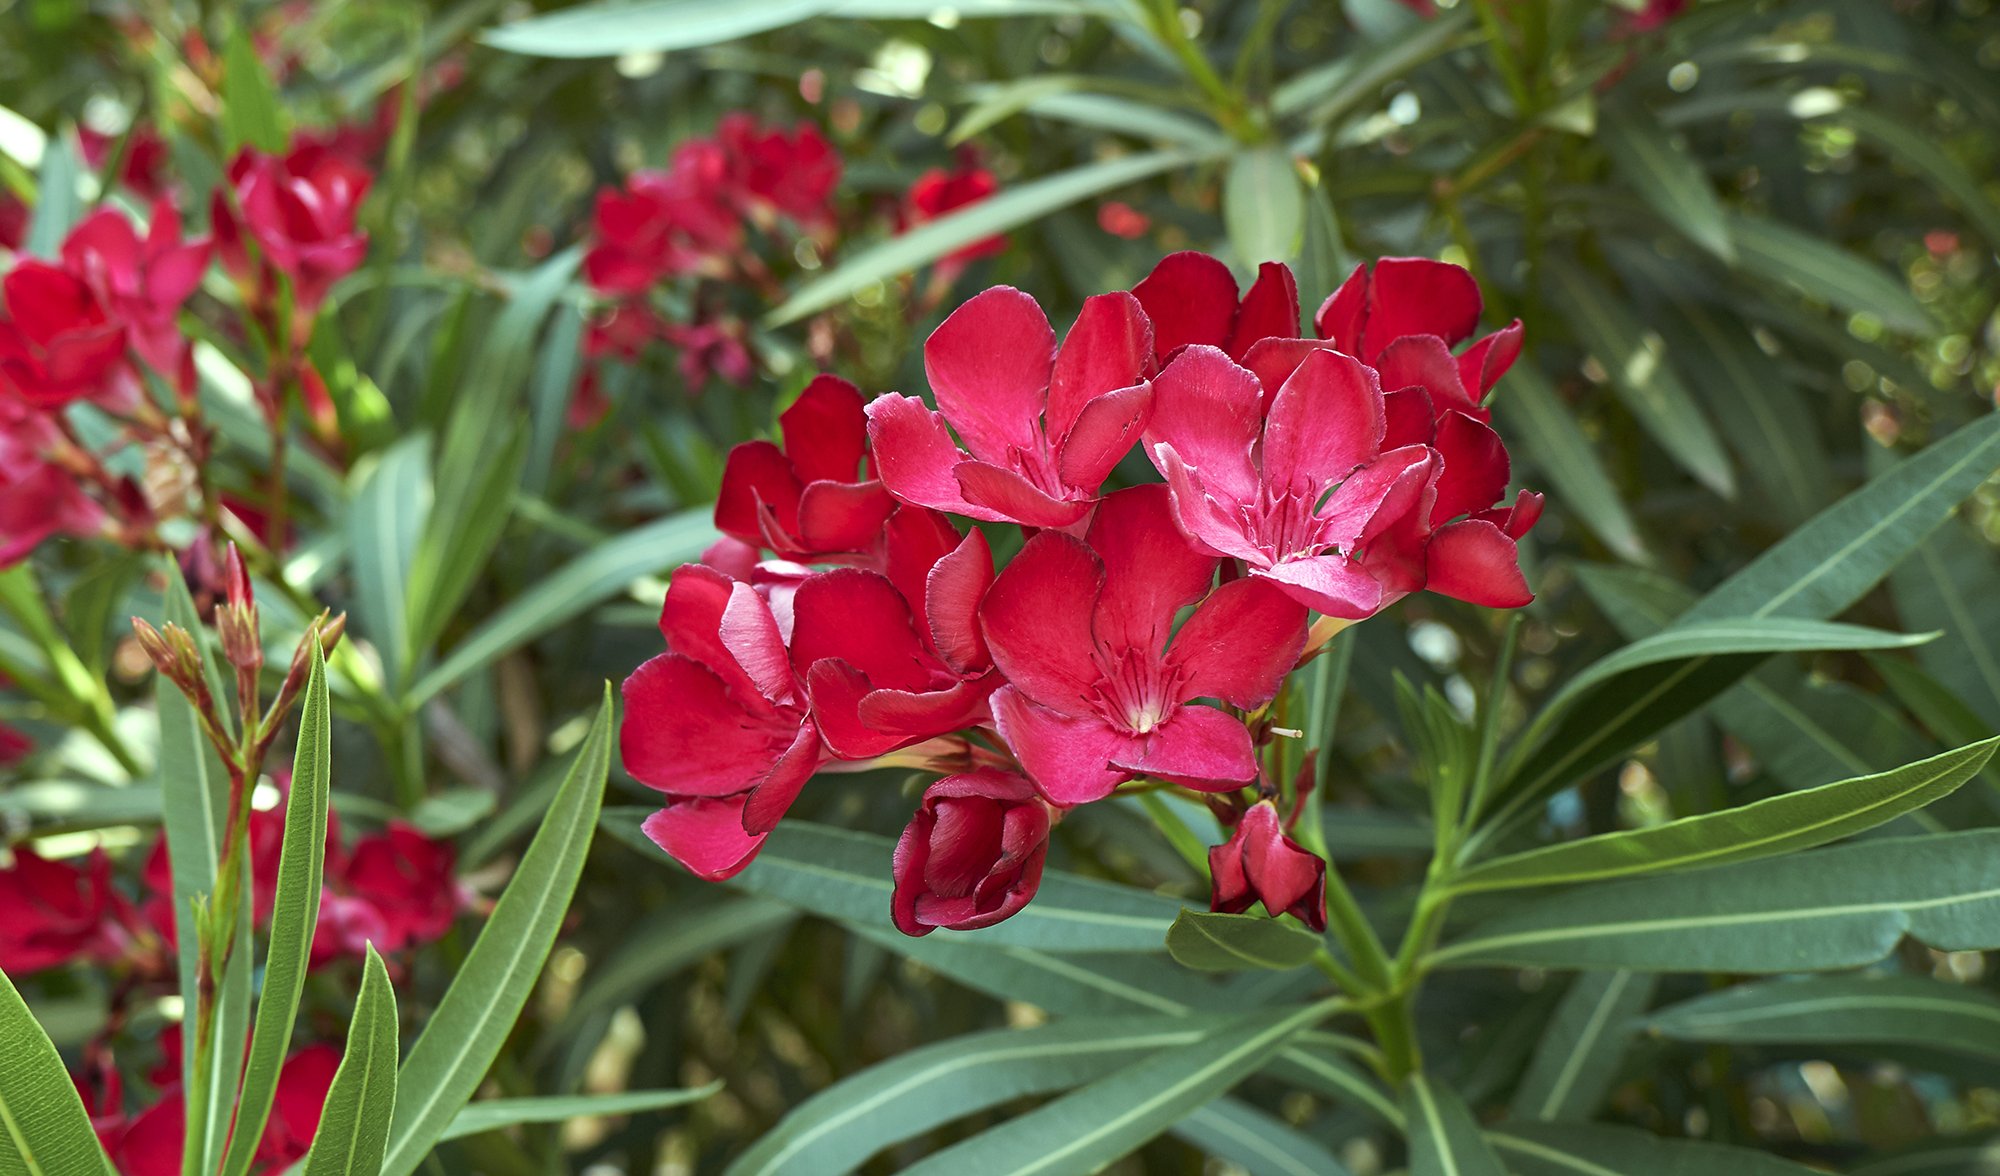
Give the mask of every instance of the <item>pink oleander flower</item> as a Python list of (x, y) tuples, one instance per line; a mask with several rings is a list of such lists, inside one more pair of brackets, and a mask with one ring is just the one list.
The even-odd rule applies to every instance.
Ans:
[(687, 273), (719, 271), (724, 259), (742, 246), (742, 226), (722, 187), (722, 161), (699, 150), (705, 142), (677, 151), (671, 170), (633, 173), (623, 189), (604, 189), (597, 195), (591, 245), (583, 263), (584, 276), (593, 288), (610, 296), (640, 294), (663, 278)]
[[(278, 1176), (305, 1157), (318, 1127), (326, 1099), (342, 1057), (340, 1048), (315, 1044), (287, 1057), (279, 1073), (270, 1117), (253, 1156), (253, 1176)], [(123, 1176), (179, 1176), (185, 1133), (186, 1099), (177, 1080), (164, 1089), (159, 1101), (128, 1119), (115, 1105), (116, 1091), (109, 1090), (86, 1097), (86, 1106), (95, 1111), (92, 1124), (115, 1170)]]
[(1053, 815), (1028, 781), (1011, 773), (983, 770), (938, 779), (925, 790), (921, 805), (899, 839), (893, 857), (892, 919), (909, 936), (923, 936), (938, 928), (969, 930), (991, 926), (1015, 914), (1033, 898), (1040, 882)]
[(1155, 351), (1163, 364), (1185, 345), (1207, 345), (1220, 348), (1240, 363), (1255, 344), (1267, 338), (1292, 339), (1300, 333), (1300, 305), (1296, 282), (1287, 266), (1269, 261), (1260, 265), (1257, 278), (1239, 302), (1237, 281), (1223, 262), (1207, 254), (1187, 250), (1164, 257), (1132, 291), (1153, 323)]
[[(933, 168), (922, 173), (912, 184), (905, 197), (898, 216), (901, 232), (938, 219), (950, 213), (988, 199), (999, 190), (998, 180), (991, 171), (979, 165), (975, 157), (967, 155), (953, 169)], [(941, 258), (937, 267), (949, 276), (957, 274), (972, 262), (1004, 252), (1007, 245), (1006, 234), (996, 234), (967, 244)]]
[[(404, 822), (391, 821), (383, 832), (357, 840), (345, 854), (328, 857), (327, 885), (336, 896), (368, 905), (380, 922), (381, 934), (368, 937), (380, 953), (389, 954), (435, 942), (446, 934), (465, 905), (464, 894), (455, 877), (456, 855), (450, 842), (432, 839)], [(345, 943), (346, 955), (363, 956), (362, 942)]]
[[(133, 194), (150, 203), (157, 202), (167, 197), (172, 186), (168, 174), (171, 161), (170, 148), (155, 130), (141, 125), (130, 132), (130, 142), (119, 170), (119, 179)], [(87, 166), (97, 170), (106, 163), (117, 146), (120, 136), (98, 132), (87, 127), (78, 127), (78, 137), (80, 152)]]
[(739, 387), (747, 386), (755, 376), (755, 362), (748, 348), (741, 324), (726, 320), (716, 319), (687, 324), (667, 323), (660, 328), (661, 337), (680, 350), (675, 364), (690, 393), (700, 394), (711, 377), (719, 376), (729, 384)]
[(63, 264), (89, 287), (100, 305), (126, 326), (129, 345), (141, 360), (185, 392), (193, 388), (192, 350), (179, 325), (180, 308), (198, 288), (209, 258), (210, 245), (206, 240), (182, 241), (180, 213), (165, 199), (154, 202), (147, 234), (142, 238), (126, 215), (112, 208), (101, 209), (76, 225), (62, 246)]
[[(955, 310), (925, 342), (926, 372), (939, 409), (931, 412), (916, 398), (889, 393), (868, 404), (869, 432), (876, 471), (889, 491), (905, 502), (988, 521), (1009, 521), (1033, 527), (1067, 527), (1087, 516), (1102, 483), (1144, 429), (1150, 408), (1151, 330), (1137, 300), (1123, 292), (1088, 298), (1058, 353), (1049, 321), (1033, 298), (1011, 287), (993, 287)], [(960, 451), (946, 423), (970, 452)]]
[(1100, 229), (1112, 235), (1129, 240), (1142, 238), (1152, 227), (1151, 218), (1124, 201), (1109, 201), (1099, 206), (1096, 219)]
[(1252, 806), (1242, 817), (1226, 844), (1210, 848), (1208, 857), (1212, 878), (1212, 911), (1240, 914), (1261, 900), (1269, 915), (1292, 914), (1314, 930), (1324, 932), (1327, 925), (1325, 898), (1325, 861), (1288, 837), (1272, 802), (1266, 799)]
[(730, 191), (753, 214), (767, 208), (782, 213), (807, 229), (829, 227), (833, 218), (831, 202), (843, 171), (843, 161), (838, 153), (813, 124), (801, 121), (790, 131), (760, 127), (751, 115), (740, 113), (725, 116), (718, 124), (716, 139), (727, 162)]
[(0, 396), (0, 568), (9, 567), (23, 559), (46, 539), (58, 534), (90, 536), (104, 533), (111, 524), (103, 508), (86, 493), (77, 475), (50, 460), (48, 456), (62, 441), (60, 433), (48, 414)]
[(805, 577), (792, 596), (791, 662), (805, 685), (813, 717), (827, 746), (843, 760), (869, 759), (932, 737), (990, 721), (987, 698), (1001, 684), (978, 626), (977, 608), (995, 574), (985, 537), (976, 529), (962, 539), (947, 519), (931, 511), (900, 507), (886, 528), (886, 574), (861, 568), (845, 568)]
[[(1118, 492), (1102, 500), (1083, 540), (1053, 530), (1036, 534), (997, 577), (980, 610), (988, 646), (1007, 683), (990, 700), (999, 734), (1046, 799), (1063, 806), (1101, 799), (1123, 781), (1145, 774), (1201, 790), (1224, 791), (1240, 787), (1258, 774), (1250, 733), (1239, 718), (1196, 700), (1212, 699), (1250, 710), (1272, 698), (1304, 648), (1306, 610), (1262, 578), (1243, 578), (1212, 588), (1219, 559), (1192, 549), (1175, 525), (1166, 487), (1147, 484)], [(1191, 604), (1194, 612), (1175, 630), (1175, 616)]]
[(746, 866), (808, 779), (827, 758), (771, 604), (750, 585), (698, 564), (681, 566), (673, 575), (659, 624), (669, 651), (642, 664), (623, 684), (622, 757), (628, 771), (641, 783), (667, 794), (667, 806), (644, 823), (647, 835), (695, 874), (714, 881), (729, 877)]
[(1184, 349), (1155, 380), (1155, 412), (1145, 440), (1154, 464), (1168, 481), (1176, 522), (1197, 547), (1215, 556), (1242, 559), (1254, 579), (1266, 580), (1295, 600), (1328, 616), (1351, 620), (1368, 617), (1394, 600), (1370, 568), (1377, 539), (1405, 515), (1427, 508), (1437, 462), (1427, 446), (1411, 445), (1383, 452), (1384, 400), (1373, 371), (1352, 357), (1324, 349), (1310, 350), (1265, 405), (1268, 391), (1255, 373), (1234, 363), (1218, 348), (1197, 344)]
[(761, 440), (742, 442), (728, 452), (714, 514), (718, 529), (752, 547), (769, 548), (779, 559), (809, 562), (856, 557), (877, 547), (894, 501), (878, 480), (867, 475), (867, 421), (862, 396), (851, 383), (825, 373), (814, 378), (778, 419), (784, 446)]
[(274, 298), (277, 273), (292, 281), (296, 322), (309, 324), (334, 283), (357, 268), (365, 257), (368, 237), (357, 225), (358, 210), (374, 179), (365, 167), (345, 155), (305, 142), (281, 157), (246, 148), (233, 160), (228, 173), (229, 191), (218, 191), (212, 199), (213, 234), (221, 262), (241, 280), (252, 284), (261, 302)]
[(0, 284), (0, 399), (43, 410), (58, 410), (82, 398), (107, 402), (128, 400), (135, 394), (125, 359), (126, 334), (124, 325), (98, 298), (87, 282), (64, 267), (34, 259), (18, 259)]
[(110, 859), (99, 849), (81, 863), (44, 859), (24, 844), (12, 849), (13, 864), (0, 869), (0, 970), (17, 977), (80, 960), (104, 965), (122, 957), (131, 941), (132, 912), (112, 881)]

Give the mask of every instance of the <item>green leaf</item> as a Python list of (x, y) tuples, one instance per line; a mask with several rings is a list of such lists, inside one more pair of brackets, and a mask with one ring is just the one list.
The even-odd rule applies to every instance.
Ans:
[(87, 210), (78, 190), (80, 181), (87, 173), (70, 133), (58, 133), (47, 140), (36, 178), (36, 199), (22, 250), (28, 256), (52, 259), (58, 255), (62, 242)]
[(1020, 1001), (1063, 1016), (1132, 1014), (1142, 1012), (1188, 1013), (1194, 1011), (1227, 1011), (1231, 1006), (1231, 991), (1205, 975), (1174, 967), (1164, 954), (1047, 952), (1029, 948), (984, 946), (974, 937), (942, 938), (938, 933), (914, 939), (888, 927), (853, 927), (863, 937), (973, 989), (1005, 1001)]
[(1764, 218), (1730, 212), (1728, 222), (1742, 268), (1774, 280), (1843, 311), (1872, 315), (1893, 331), (1922, 336), (1938, 330), (1936, 321), (1899, 278), (1814, 234)]
[(1765, 973), (1832, 970), (1862, 966), (1884, 958), (1905, 934), (1942, 951), (2000, 948), (2000, 829), (1903, 838), (1882, 838), (1780, 858), (1572, 890), (1529, 903), (1472, 928), (1431, 955), (1432, 963), (1449, 966), (1498, 965), (1580, 969), (1627, 968), (1640, 971)]
[(1654, 1034), (1681, 1041), (1728, 1044), (1908, 1044), (2000, 1060), (2000, 998), (1979, 989), (1924, 978), (1835, 976), (1750, 983), (1707, 994), (1655, 1012), (1644, 1024)]
[(1540, 370), (1524, 361), (1510, 369), (1494, 399), (1494, 410), (1511, 437), (1518, 437), (1523, 454), (1553, 489), (1552, 500), (1577, 518), (1619, 557), (1641, 563), (1649, 559), (1641, 534), (1601, 457), (1601, 447), (1586, 436)]
[(1330, 1014), (1330, 1004), (1252, 1014), (1229, 1021), (1198, 1040), (1153, 1053), (1060, 1098), (933, 1155), (905, 1170), (906, 1176), (937, 1176), (970, 1172), (998, 1176), (1084, 1176), (1141, 1146), (1199, 1107), (1220, 1096), (1275, 1055), (1289, 1038)]
[(0, 1171), (37, 1176), (78, 1176), (92, 1172), (113, 1176), (113, 1170), (96, 1137), (76, 1089), (56, 1049), (4, 972), (0, 972), (0, 1056), (7, 1060), (0, 1067)]
[(1839, 112), (1837, 122), (1845, 123), (1883, 151), (1928, 180), (1975, 225), (1990, 246), (2000, 246), (2000, 206), (1987, 196), (1979, 180), (1946, 153), (1932, 136), (1883, 112), (1864, 105), (1848, 105)]
[[(644, 0), (640, 2), (586, 5), (513, 23), (483, 34), (482, 40), (499, 49), (528, 55), (572, 58), (607, 57), (639, 52), (667, 52), (722, 43), (795, 24), (816, 16), (831, 15), (857, 19), (926, 19), (936, 6), (927, 0), (767, 0), (751, 5), (722, 3), (717, 0)], [(1078, 13), (1115, 16), (1121, 7), (1106, 0), (972, 0), (952, 6), (961, 16), (994, 16)]]
[(664, 978), (726, 948), (788, 924), (798, 916), (789, 906), (749, 896), (725, 895), (696, 904), (680, 904), (635, 927), (623, 943), (601, 961), (594, 960), (560, 1027), (548, 1039), (553, 1042), (567, 1039), (583, 1019), (635, 1000)]
[(1173, 1126), (1172, 1133), (1217, 1159), (1232, 1163), (1252, 1176), (1350, 1176), (1349, 1169), (1317, 1141), (1285, 1121), (1238, 1100), (1224, 1097), (1198, 1109)]
[(398, 1031), (396, 998), (382, 960), (371, 944), (367, 949), (360, 992), (349, 1028), (346, 1050), (329, 1089), (311, 1148), (304, 1163), (304, 1176), (374, 1176), (383, 1169), (385, 1147), (398, 1094)]
[(1566, 310), (1570, 326), (1605, 371), (1613, 388), (1641, 426), (1681, 468), (1723, 497), (1732, 497), (1736, 492), (1733, 471), (1717, 434), (1669, 362), (1663, 339), (1643, 327), (1622, 302), (1574, 265), (1552, 264), (1545, 268), (1555, 300)]
[[(793, 820), (774, 829), (753, 863), (728, 884), (834, 920), (860, 926), (891, 927), (889, 902), (893, 887), (890, 859), (893, 842), (880, 836)], [(1181, 906), (1177, 901), (1130, 887), (1048, 870), (1033, 903), (1004, 922), (977, 932), (936, 931), (930, 938), (952, 939), (973, 936), (984, 946), (1019, 946), (1059, 952), (1157, 952)], [(647, 811), (619, 809), (607, 815), (607, 824), (623, 829), (624, 840), (649, 849), (664, 866), (668, 860), (636, 830)]]
[(863, 288), (908, 273), (976, 240), (1001, 233), (1105, 191), (1215, 156), (1216, 150), (1173, 149), (1143, 153), (1085, 164), (1016, 186), (855, 254), (822, 276), (804, 285), (764, 319), (767, 327), (778, 327), (838, 305)]
[(1714, 813), (1692, 816), (1647, 828), (1609, 833), (1511, 855), (1473, 866), (1457, 876), (1451, 888), (1458, 893), (1594, 882), (1632, 875), (1711, 866), (1770, 857), (1831, 842), (1883, 824), (1951, 793), (1983, 768), (2000, 745), (1999, 736), (1882, 773), (1847, 779)]
[(1919, 544), (2000, 465), (2000, 414), (1987, 414), (1911, 456), (1827, 508), (1708, 593), (1680, 618), (1682, 623), (1736, 616), (1830, 617), (1852, 605)]
[(450, 1140), (520, 1124), (559, 1123), (575, 1118), (629, 1115), (686, 1105), (706, 1099), (721, 1089), (723, 1083), (719, 1079), (700, 1088), (639, 1091), (593, 1095), (496, 1099), (470, 1103), (458, 1113), (440, 1139)]
[(1994, 729), (2000, 729), (2000, 560), (1991, 544), (1961, 523), (1946, 522), (1919, 545), (1913, 557), (1892, 572), (1891, 585), (1899, 614), (1908, 622), (1945, 631), (1948, 639), (1917, 655), (1924, 667)]
[(1289, 152), (1273, 145), (1245, 149), (1235, 156), (1225, 173), (1222, 196), (1224, 222), (1236, 259), (1246, 267), (1255, 267), (1264, 262), (1289, 262), (1298, 252), (1305, 216), (1304, 195), (1297, 169)]
[(1697, 1141), (1658, 1138), (1634, 1129), (1582, 1124), (1510, 1124), (1487, 1135), (1490, 1142), (1505, 1155), (1509, 1170), (1517, 1176), (1706, 1176), (1808, 1176), (1817, 1171), (1763, 1152)]
[(1656, 988), (1656, 977), (1618, 970), (1583, 973), (1575, 978), (1561, 1000), (1512, 1099), (1511, 1114), (1513, 1119), (1547, 1121), (1586, 1120), (1595, 1115), (1615, 1077), (1630, 1041), (1633, 1019), (1645, 1011)]
[(1188, 147), (1202, 153), (1204, 158), (1218, 157), (1231, 150), (1232, 141), (1212, 124), (1147, 102), (1107, 94), (1066, 92), (1042, 95), (1028, 104), (1027, 112), (1037, 117), (1132, 138)]
[(1201, 971), (1224, 972), (1250, 969), (1287, 970), (1308, 964), (1321, 947), (1320, 937), (1303, 928), (1272, 917), (1250, 914), (1214, 913), (1185, 908), (1179, 913), (1166, 936), (1167, 952), (1181, 965)]
[(286, 150), (288, 139), (283, 105), (253, 43), (248, 29), (240, 23), (230, 32), (224, 51), (224, 71), (222, 95), (222, 125), (230, 154), (247, 145), (265, 153), (280, 154)]
[(973, 1033), (910, 1051), (856, 1073), (800, 1103), (729, 1168), (726, 1176), (805, 1176), (850, 1170), (888, 1146), (918, 1137), (942, 1124), (1028, 1096), (1077, 1087), (1173, 1048), (1199, 1043), (1210, 1037), (1225, 1020), (1219, 1017), (1131, 1016), (1069, 1019), (1034, 1028)]
[(273, 1103), (280, 1071), (291, 1039), (314, 936), (320, 902), (330, 790), (330, 710), (323, 658), (316, 643), (312, 648), (285, 820), (261, 993), (229, 1147), (223, 1166), (226, 1176), (248, 1173)]
[(1404, 1098), (1404, 1111), (1407, 1118), (1410, 1151), (1409, 1176), (1506, 1176), (1505, 1171), (1482, 1135), (1470, 1109), (1456, 1093), (1437, 1084), (1421, 1073), (1410, 1076)]
[(982, 88), (977, 92), (977, 102), (963, 114), (947, 136), (946, 145), (955, 148), (974, 136), (1023, 111), (1041, 99), (1078, 90), (1094, 84), (1095, 79), (1078, 75), (1053, 74), (1015, 79)]
[(406, 705), (416, 707), (512, 650), (544, 634), (622, 592), (642, 576), (663, 571), (698, 556), (716, 537), (707, 507), (668, 516), (601, 543), (532, 585), (483, 621), (407, 691)]
[(358, 473), (346, 519), (355, 581), (355, 610), (359, 633), (377, 647), (389, 684), (401, 685), (412, 666), (414, 651), (411, 630), (411, 563), (431, 509), (432, 491), (428, 436), (420, 433), (406, 437), (381, 455), (374, 465)]
[(1470, 11), (1443, 12), (1411, 32), (1395, 34), (1384, 41), (1362, 45), (1337, 60), (1295, 75), (1272, 91), (1271, 111), (1282, 117), (1298, 115), (1307, 123), (1321, 127), (1344, 115), (1362, 103), (1379, 97), (1384, 85), (1455, 47), (1474, 19)]
[(1896, 1151), (1849, 1169), (1850, 1176), (2000, 1176), (2000, 1135), (1987, 1132), (1943, 1138)]
[(386, 1176), (405, 1176), (414, 1171), (478, 1088), (532, 992), (565, 915), (591, 844), (610, 763), (614, 712), (608, 683), (599, 711), (563, 785), (486, 924), (402, 1067), (388, 1152), (381, 1167)]
[(1602, 110), (1596, 135), (1625, 184), (1665, 220), (1694, 243), (1728, 263), (1736, 260), (1722, 206), (1697, 158), (1673, 139), (1645, 108), (1621, 106)]

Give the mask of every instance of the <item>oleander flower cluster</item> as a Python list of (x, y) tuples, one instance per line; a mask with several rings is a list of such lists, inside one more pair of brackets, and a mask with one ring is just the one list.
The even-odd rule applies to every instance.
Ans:
[(1541, 513), (1540, 495), (1508, 492), (1510, 465), (1486, 402), (1522, 345), (1518, 322), (1475, 339), (1483, 309), (1477, 285), (1462, 267), (1398, 257), (1357, 268), (1301, 331), (1300, 294), (1284, 265), (1265, 264), (1245, 292), (1222, 261), (1192, 252), (1168, 256), (1136, 288), (1089, 297), (1061, 340), (1033, 296), (1005, 286), (984, 290), (950, 314), (924, 344), (929, 400), (892, 392), (868, 400), (849, 382), (821, 374), (781, 416), (777, 441), (748, 441), (730, 452), (714, 515), (724, 540), (671, 577), (659, 624), (667, 647), (624, 682), (623, 761), (633, 776), (666, 796), (646, 834), (698, 877), (720, 881), (746, 868), (815, 774), (895, 764), (939, 772), (894, 850), (893, 920), (907, 934), (986, 927), (1019, 911), (1035, 895), (1053, 831), (1070, 811), (1130, 787), (1175, 788), (1207, 800), (1234, 832), (1211, 856), (1216, 910), (1285, 912), (1324, 927), (1324, 862), (1289, 836), (1301, 799), (1274, 779), (1272, 701), (1336, 631), (1424, 590), (1499, 609), (1530, 601), (1516, 546)]

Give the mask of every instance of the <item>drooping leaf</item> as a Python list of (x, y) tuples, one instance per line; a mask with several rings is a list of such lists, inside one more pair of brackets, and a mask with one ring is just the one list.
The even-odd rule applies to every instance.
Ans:
[(727, 1176), (813, 1176), (850, 1170), (883, 1148), (919, 1136), (944, 1123), (1029, 1095), (1081, 1086), (1161, 1051), (1202, 1042), (1225, 1023), (1220, 1017), (1130, 1016), (1068, 1019), (1030, 1029), (973, 1033), (910, 1051), (848, 1077), (801, 1103), (729, 1168)]
[(1723, 209), (1698, 159), (1661, 127), (1649, 112), (1637, 106), (1621, 105), (1605, 109), (1598, 121), (1596, 140), (1605, 150), (1627, 186), (1684, 236), (1727, 263), (1736, 257)]
[(85, 206), (77, 187), (86, 171), (70, 133), (62, 133), (50, 137), (45, 145), (36, 179), (37, 198), (21, 250), (29, 256), (51, 259), (57, 257), (63, 240), (84, 214)]
[(929, 1176), (973, 1172), (1029, 1176), (1083, 1176), (1124, 1155), (1163, 1132), (1198, 1107), (1220, 1096), (1271, 1058), (1289, 1038), (1328, 1015), (1328, 1005), (1319, 1005), (1255, 1013), (1228, 1021), (1194, 1041), (1155, 1052), (1051, 1102), (935, 1154), (905, 1170), (909, 1176)]
[(1522, 451), (1551, 488), (1553, 502), (1572, 512), (1617, 555), (1629, 561), (1642, 562), (1648, 558), (1644, 541), (1596, 446), (1579, 428), (1572, 413), (1561, 404), (1545, 376), (1525, 359), (1508, 372), (1494, 398), (1494, 411), (1510, 436), (1519, 438)]
[(1819, 236), (1766, 218), (1733, 212), (1728, 215), (1729, 232), (1737, 247), (1740, 268), (1768, 277), (1841, 310), (1873, 315), (1894, 331), (1921, 336), (1937, 329), (1932, 315), (1896, 277)]
[(313, 1142), (304, 1164), (304, 1176), (374, 1176), (383, 1169), (383, 1159), (398, 1091), (398, 1030), (396, 997), (381, 959), (371, 944), (367, 949), (359, 995), (349, 1027), (346, 1050), (329, 1088)]
[(564, 782), (542, 824), (463, 964), (410, 1052), (400, 1073), (394, 1123), (382, 1170), (388, 1176), (405, 1176), (414, 1171), (480, 1085), (533, 989), (565, 915), (591, 844), (609, 768), (613, 730), (613, 707), (607, 683), (604, 700)]
[(2000, 557), (1990, 545), (1958, 522), (1949, 522), (1935, 530), (1890, 577), (1899, 613), (1910, 623), (1940, 629), (1947, 635), (1935, 650), (1919, 651), (1918, 658), (1927, 670), (1995, 729), (2000, 729)]
[(1999, 736), (1882, 773), (1848, 779), (1713, 813), (1692, 816), (1641, 829), (1614, 832), (1532, 850), (1475, 865), (1457, 876), (1452, 887), (1459, 893), (1595, 882), (1632, 875), (1704, 867), (1776, 856), (1838, 840), (1885, 823), (1949, 794), (1982, 769), (2000, 745)]
[(1665, 1176), (1806, 1176), (1814, 1170), (1763, 1152), (1699, 1141), (1658, 1138), (1634, 1129), (1582, 1124), (1508, 1124), (1487, 1136), (1516, 1176), (1603, 1176), (1607, 1173)]
[(492, 1099), (470, 1103), (458, 1113), (440, 1139), (449, 1140), (521, 1124), (558, 1123), (576, 1118), (632, 1115), (691, 1104), (708, 1098), (723, 1087), (719, 1079), (703, 1087), (688, 1089), (633, 1091), (610, 1094)]
[(1404, 1103), (1410, 1150), (1409, 1176), (1507, 1176), (1503, 1167), (1484, 1137), (1469, 1107), (1457, 1093), (1436, 1083), (1433, 1079), (1421, 1073), (1410, 1076), (1405, 1090)]
[(1218, 1159), (1228, 1161), (1253, 1176), (1350, 1176), (1350, 1170), (1319, 1142), (1283, 1120), (1236, 1099), (1222, 1097), (1196, 1110), (1173, 1127), (1171, 1133)]
[(1304, 227), (1305, 201), (1298, 173), (1289, 153), (1272, 145), (1240, 151), (1229, 164), (1223, 184), (1223, 212), (1229, 238), (1238, 261), (1248, 268), (1267, 261), (1288, 262), (1296, 255)]
[(1773, 973), (1853, 968), (1882, 959), (1905, 934), (1941, 950), (1986, 950), (2000, 945), (2000, 831), (1980, 831), (1877, 839), (1779, 858), (1572, 890), (1535, 901), (1472, 927), (1432, 954), (1434, 963), (1451, 966), (1490, 964), (1578, 969), (1627, 968), (1640, 971)]
[(261, 991), (229, 1148), (222, 1167), (226, 1176), (248, 1173), (270, 1112), (284, 1058), (288, 1052), (317, 922), (320, 900), (330, 792), (330, 713), (324, 662), (316, 643), (312, 648), (282, 842)]
[(1980, 989), (1923, 978), (1831, 976), (1757, 982), (1712, 992), (1657, 1011), (1644, 1021), (1648, 1031), (1674, 1040), (1726, 1044), (1911, 1044), (2000, 1060), (2000, 999)]
[(1632, 1021), (1647, 1009), (1656, 985), (1656, 977), (1620, 970), (1582, 973), (1575, 978), (1559, 1004), (1512, 1099), (1512, 1118), (1531, 1121), (1586, 1121), (1596, 1113), (1617, 1073), (1632, 1034)]
[(67, 1176), (94, 1173), (113, 1176), (113, 1169), (97, 1139), (77, 1091), (57, 1051), (9, 979), (0, 972), (0, 1057), (6, 1060), (0, 1067), (0, 1171), (36, 1176)]

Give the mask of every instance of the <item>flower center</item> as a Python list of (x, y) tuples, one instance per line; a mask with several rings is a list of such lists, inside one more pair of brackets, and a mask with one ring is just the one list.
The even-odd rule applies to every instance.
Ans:
[(1179, 707), (1179, 675), (1168, 670), (1159, 658), (1139, 649), (1129, 648), (1108, 656), (1100, 650), (1099, 662), (1104, 671), (1098, 689), (1099, 711), (1107, 721), (1135, 735), (1145, 735), (1157, 728)]

